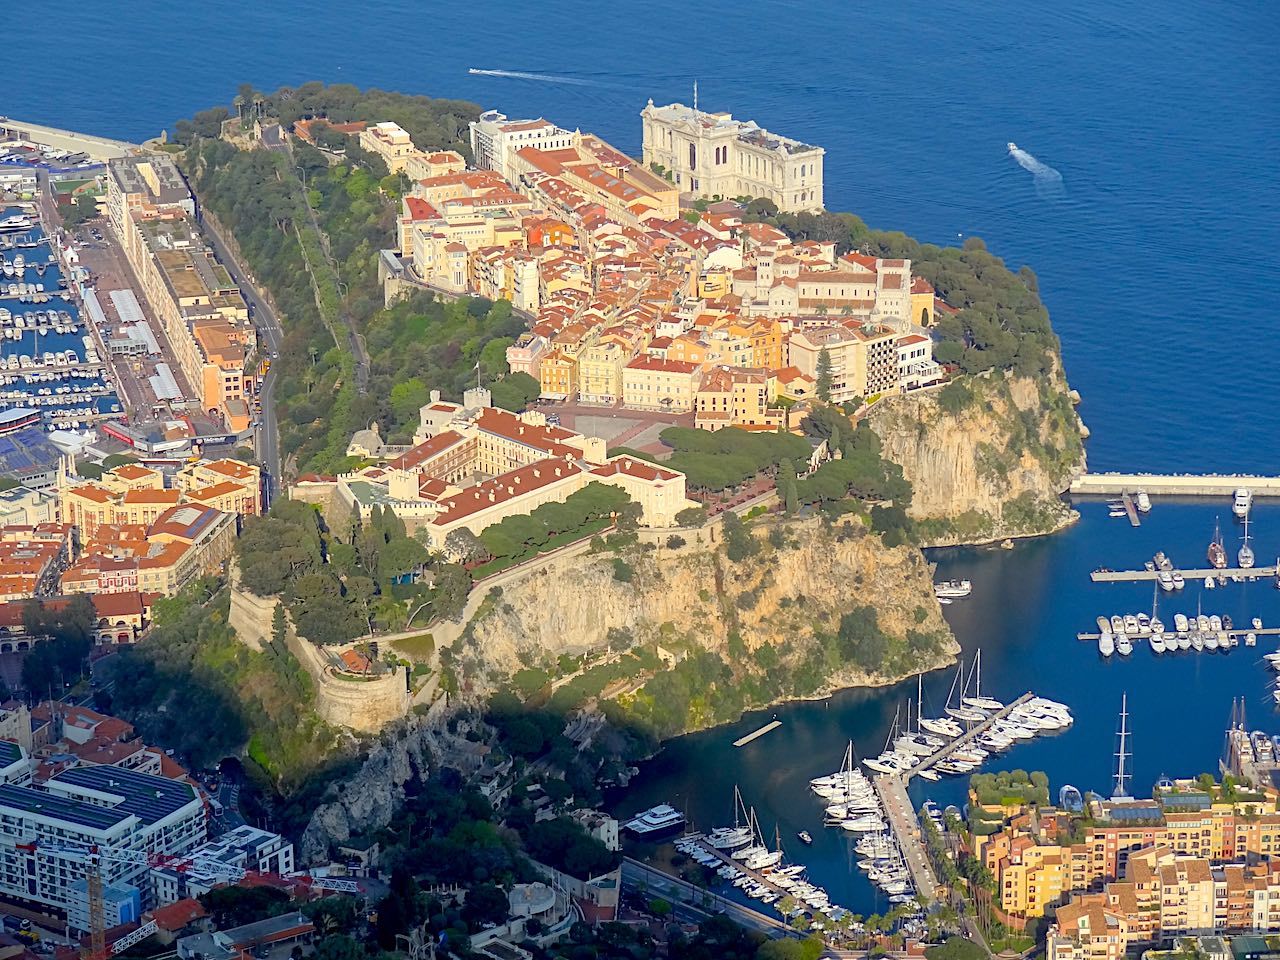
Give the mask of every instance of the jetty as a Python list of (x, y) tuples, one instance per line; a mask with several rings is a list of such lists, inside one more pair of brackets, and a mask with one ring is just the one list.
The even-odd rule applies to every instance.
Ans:
[(1236, 580), (1267, 578), (1275, 576), (1277, 572), (1277, 566), (1260, 566), (1247, 568), (1234, 567), (1203, 569), (1185, 569), (1173, 568), (1168, 571), (1150, 570), (1095, 570), (1089, 575), (1094, 583), (1109, 582), (1126, 582), (1155, 581), (1159, 579), (1161, 572), (1178, 573), (1186, 580), (1203, 580), (1211, 578), (1224, 577)]
[(0, 133), (8, 137), (58, 149), (87, 154), (95, 160), (103, 161), (128, 156), (139, 152), (139, 146), (128, 142), (28, 122), (5, 116), (0, 116)]
[(1135, 505), (1132, 496), (1127, 492), (1122, 493), (1122, 502), (1125, 512), (1130, 523), (1135, 528), (1140, 526), (1140, 520), (1139, 513)]
[(892, 833), (898, 843), (909, 871), (916, 893), (933, 899), (938, 884), (925, 850), (918, 818), (906, 789), (907, 778), (900, 775), (882, 774), (875, 777), (872, 781)]
[(1192, 496), (1232, 496), (1237, 488), (1246, 488), (1256, 497), (1280, 497), (1280, 477), (1253, 475), (1165, 475), (1130, 473), (1101, 473), (1080, 475), (1071, 482), (1069, 493), (1076, 495), (1093, 495), (1118, 496), (1142, 490), (1149, 495)]
[(925, 757), (917, 764), (899, 774), (904, 784), (920, 771), (929, 769), (937, 763), (948, 758), (952, 754), (971, 742), (991, 728), (995, 723), (1007, 719), (1014, 710), (1034, 697), (1033, 693), (1027, 692), (980, 722), (974, 724), (959, 737), (945, 744), (935, 752)]
[[(1244, 639), (1248, 634), (1252, 634), (1256, 637), (1280, 636), (1280, 628), (1275, 627), (1257, 628), (1233, 628), (1229, 630), (1210, 631), (1217, 635), (1227, 634), (1228, 638)], [(1132, 633), (1123, 633), (1131, 640), (1149, 640), (1152, 635), (1152, 631), (1149, 628)], [(1077, 640), (1095, 642), (1100, 639), (1101, 634), (1097, 632), (1081, 632), (1077, 634)], [(1172, 636), (1176, 636), (1176, 631), (1165, 630), (1163, 635), (1166, 639)], [(1224, 652), (1220, 647), (1218, 652)]]
[(749, 734), (739, 738), (733, 742), (733, 745), (740, 748), (769, 733), (781, 726), (781, 721), (775, 719)]

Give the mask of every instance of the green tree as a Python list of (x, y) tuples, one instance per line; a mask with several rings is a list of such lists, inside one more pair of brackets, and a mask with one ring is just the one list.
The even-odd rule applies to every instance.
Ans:
[(830, 402), (833, 378), (832, 369), (832, 361), (829, 350), (824, 347), (819, 354), (816, 369), (816, 391), (818, 398), (825, 402)]

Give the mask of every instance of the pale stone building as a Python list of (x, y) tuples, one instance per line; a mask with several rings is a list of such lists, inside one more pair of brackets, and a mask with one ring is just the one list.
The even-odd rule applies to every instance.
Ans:
[(681, 190), (702, 198), (746, 196), (771, 199), (782, 211), (810, 211), (823, 209), (823, 148), (767, 132), (751, 121), (735, 120), (729, 112), (708, 113), (676, 102), (659, 108), (650, 100), (641, 115), (643, 122), (643, 160), (647, 164), (667, 171)]
[(476, 169), (498, 171), (506, 180), (514, 181), (516, 177), (512, 161), (517, 150), (527, 147), (548, 151), (567, 149), (574, 145), (575, 132), (562, 129), (545, 119), (509, 120), (507, 116), (495, 110), (489, 110), (470, 123), (470, 141)]

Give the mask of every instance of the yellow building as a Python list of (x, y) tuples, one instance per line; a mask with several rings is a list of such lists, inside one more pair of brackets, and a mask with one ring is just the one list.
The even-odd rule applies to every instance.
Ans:
[(1060, 902), (1067, 888), (1068, 873), (1065, 867), (1066, 856), (1064, 849), (1056, 845), (1038, 845), (1028, 836), (1014, 842), (1008, 857), (1000, 861), (996, 878), (1001, 908), (1007, 913), (1022, 918), (1043, 917), (1047, 908)]
[(936, 311), (936, 293), (934, 288), (928, 281), (921, 277), (913, 277), (910, 289), (910, 306), (912, 322), (925, 327), (930, 327), (934, 324)]
[(701, 379), (701, 367), (694, 363), (642, 355), (626, 363), (623, 372), (623, 405), (633, 409), (681, 413), (693, 410), (696, 391)]
[(190, 500), (208, 505), (222, 511), (243, 516), (258, 515), (261, 511), (261, 473), (259, 467), (238, 460), (222, 459), (213, 461), (200, 461), (186, 466), (174, 476), (174, 485)]
[(898, 335), (886, 328), (849, 323), (793, 332), (788, 345), (789, 364), (817, 382), (821, 357), (825, 350), (830, 360), (831, 380), (830, 401), (842, 403), (856, 397), (865, 398), (898, 388)]
[(785, 410), (770, 406), (777, 397), (777, 380), (764, 371), (721, 366), (705, 371), (695, 396), (695, 426), (700, 429), (715, 431), (730, 426), (773, 430), (785, 424)]
[(404, 170), (410, 159), (420, 157), (421, 153), (414, 144), (409, 134), (395, 122), (385, 121), (367, 127), (359, 133), (358, 140), (360, 147), (367, 152), (377, 155), (384, 161), (390, 173), (398, 173)]
[(542, 397), (553, 399), (566, 399), (574, 395), (578, 389), (578, 362), (557, 349), (543, 356), (539, 365), (539, 373)]
[(629, 354), (617, 340), (608, 340), (587, 346), (578, 356), (578, 389), (582, 401), (589, 403), (613, 404), (621, 400), (623, 393), (623, 367), (630, 358)]

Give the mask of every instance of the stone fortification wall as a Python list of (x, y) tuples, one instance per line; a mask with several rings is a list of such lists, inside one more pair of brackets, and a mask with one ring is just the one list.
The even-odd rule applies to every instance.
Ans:
[[(411, 706), (406, 667), (397, 667), (391, 672), (370, 678), (349, 677), (333, 670), (328, 654), (297, 635), (286, 609), (286, 645), (314, 681), (316, 689), (315, 710), (326, 722), (360, 732), (377, 732), (388, 723), (407, 714)], [(262, 650), (271, 637), (275, 610), (279, 602), (275, 597), (264, 598), (254, 595), (240, 585), (238, 571), (233, 565), (229, 623), (240, 640), (255, 650)], [(355, 644), (327, 648), (338, 655)]]

